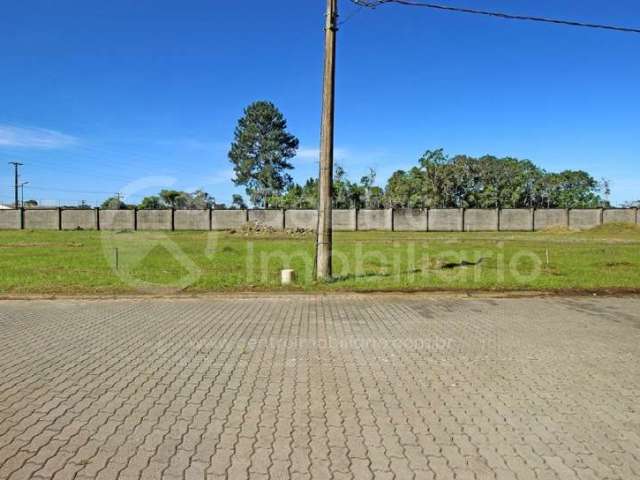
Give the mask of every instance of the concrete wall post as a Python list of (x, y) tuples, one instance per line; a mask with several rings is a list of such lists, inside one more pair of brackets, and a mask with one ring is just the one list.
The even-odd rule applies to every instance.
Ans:
[(530, 214), (531, 230), (533, 233), (535, 230), (535, 208), (531, 208), (530, 210)]

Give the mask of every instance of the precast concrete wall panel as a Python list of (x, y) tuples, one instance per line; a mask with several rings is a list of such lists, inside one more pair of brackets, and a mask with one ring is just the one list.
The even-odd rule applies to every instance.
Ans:
[(290, 229), (296, 229), (315, 230), (317, 227), (317, 210), (285, 210), (285, 228)]
[(461, 209), (430, 209), (428, 213), (428, 231), (445, 232), (458, 232), (462, 230), (463, 213)]
[(275, 230), (282, 230), (284, 226), (284, 214), (282, 210), (255, 210), (248, 210), (249, 216), (249, 222), (265, 227), (269, 227)]
[(97, 214), (95, 209), (63, 209), (61, 213), (62, 217), (62, 230), (95, 230), (98, 228), (97, 221)]
[(20, 210), (12, 209), (0, 209), (0, 230), (17, 230), (21, 228), (21, 214)]
[(427, 231), (428, 223), (428, 214), (426, 210), (414, 209), (398, 209), (394, 211), (394, 217), (393, 222), (395, 231)]
[(209, 222), (210, 216), (210, 211), (208, 210), (176, 210), (174, 213), (174, 226), (175, 230), (181, 230), (208, 231), (210, 228)]
[(161, 210), (143, 209), (137, 211), (137, 229), (141, 231), (151, 231), (172, 230), (172, 211), (167, 209)]
[(602, 209), (573, 209), (569, 211), (569, 227), (572, 229), (589, 229), (601, 225), (602, 221)]
[(464, 231), (498, 231), (498, 210), (494, 209), (466, 209), (464, 215)]
[(56, 209), (25, 209), (24, 213), (25, 229), (42, 230), (59, 230), (59, 211)]

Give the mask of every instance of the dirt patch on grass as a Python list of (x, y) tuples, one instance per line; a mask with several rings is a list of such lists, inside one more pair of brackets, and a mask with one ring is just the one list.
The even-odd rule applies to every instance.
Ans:
[(636, 266), (633, 263), (629, 262), (608, 262), (604, 264), (604, 266), (609, 268), (624, 267), (632, 267)]
[(281, 230), (255, 222), (247, 224), (240, 228), (236, 229), (232, 229), (227, 232), (230, 236), (238, 236), (255, 238), (276, 239), (288, 239), (293, 238), (297, 239), (310, 238), (314, 235), (314, 231), (310, 229), (300, 228)]

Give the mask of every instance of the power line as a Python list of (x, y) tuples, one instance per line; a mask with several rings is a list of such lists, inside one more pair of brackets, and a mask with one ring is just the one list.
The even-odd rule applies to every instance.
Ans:
[(48, 191), (67, 193), (77, 193), (98, 194), (113, 194), (113, 192), (99, 191), (72, 190), (55, 188), (44, 187), (30, 186), (29, 188), (33, 190)]
[(78, 194), (84, 193), (92, 195), (110, 195), (115, 197), (119, 195), (121, 198), (126, 196), (127, 198), (131, 197), (136, 198), (141, 198), (147, 196), (144, 194), (129, 194), (125, 195), (121, 193), (113, 192), (90, 190), (69, 190), (65, 188), (36, 187), (30, 186), (26, 188), (30, 190), (37, 190), (47, 192), (67, 193)]
[(418, 7), (461, 13), (489, 16), (503, 19), (547, 23), (560, 25), (596, 29), (600, 29), (628, 33), (633, 33), (640, 34), (640, 29), (636, 28), (624, 27), (611, 25), (587, 23), (570, 20), (566, 20), (534, 16), (514, 15), (501, 12), (481, 10), (429, 3), (412, 0), (351, 0), (351, 2), (362, 7), (373, 8), (383, 4), (393, 3), (406, 6)]

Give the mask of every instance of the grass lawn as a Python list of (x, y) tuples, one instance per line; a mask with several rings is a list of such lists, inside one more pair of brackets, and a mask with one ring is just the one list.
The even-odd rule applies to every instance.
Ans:
[(0, 295), (25, 294), (105, 294), (178, 291), (188, 292), (284, 290), (279, 285), (279, 270), (292, 267), (297, 273), (296, 285), (286, 288), (294, 291), (373, 290), (640, 290), (640, 227), (609, 225), (584, 232), (553, 231), (530, 233), (438, 233), (364, 232), (335, 233), (334, 238), (334, 281), (320, 285), (313, 281), (314, 236), (287, 233), (157, 232), (92, 232), (0, 231)]

